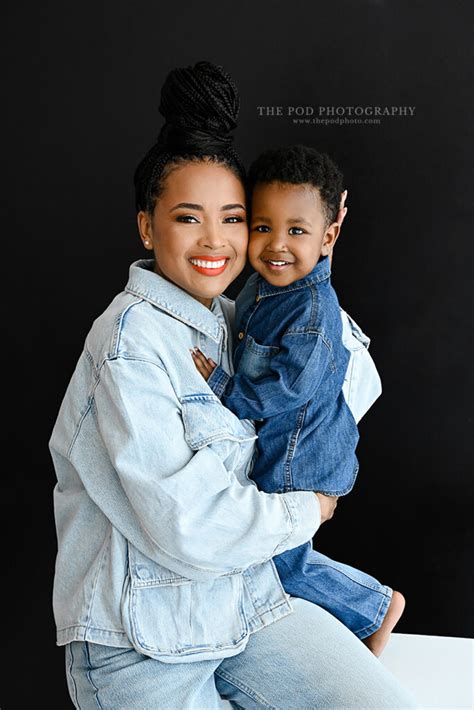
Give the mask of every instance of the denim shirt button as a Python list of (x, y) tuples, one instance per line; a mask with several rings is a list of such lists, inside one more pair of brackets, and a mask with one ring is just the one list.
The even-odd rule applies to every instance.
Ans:
[(257, 295), (255, 299), (255, 300), (257, 303), (261, 300), (261, 296), (259, 295)]
[(244, 338), (245, 333), (242, 331), (241, 330), (238, 334), (238, 339), (241, 340)]

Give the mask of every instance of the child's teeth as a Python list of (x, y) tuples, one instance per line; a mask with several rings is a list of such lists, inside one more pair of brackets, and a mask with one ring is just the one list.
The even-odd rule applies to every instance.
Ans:
[(284, 261), (277, 261), (269, 260), (270, 263), (274, 265), (284, 265), (288, 263)]
[(190, 259), (191, 263), (202, 268), (211, 268), (209, 269), (217, 268), (221, 268), (225, 263), (227, 259), (223, 259), (218, 261), (208, 261), (196, 259)]

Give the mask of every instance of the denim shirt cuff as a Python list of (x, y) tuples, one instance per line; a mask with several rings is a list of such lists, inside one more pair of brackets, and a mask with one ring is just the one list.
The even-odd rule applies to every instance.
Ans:
[(219, 398), (221, 398), (225, 391), (227, 385), (231, 378), (220, 366), (216, 366), (207, 381), (208, 385)]
[(313, 491), (292, 491), (280, 495), (286, 506), (290, 516), (292, 529), (290, 533), (280, 544), (276, 549), (273, 556), (275, 556), (288, 549), (291, 549), (311, 540), (321, 524), (321, 510), (319, 500)]

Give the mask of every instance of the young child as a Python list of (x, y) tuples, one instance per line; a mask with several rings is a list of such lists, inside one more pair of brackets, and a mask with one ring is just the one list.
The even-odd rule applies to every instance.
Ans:
[[(264, 152), (249, 168), (249, 189), (251, 209), (249, 260), (255, 270), (236, 300), (236, 347), (234, 353), (235, 376), (231, 376), (197, 349), (193, 354), (194, 363), (223, 404), (241, 418), (256, 419), (258, 455), (254, 459), (251, 477), (260, 489), (270, 493), (309, 489), (328, 496), (345, 496), (353, 487), (359, 468), (355, 452), (359, 436), (356, 423), (380, 393), (378, 374), (366, 350), (369, 340), (341, 308), (330, 280), (331, 253), (340, 230), (336, 220), (342, 187), (342, 174), (329, 157), (303, 145)], [(404, 596), (357, 569), (335, 561), (312, 549), (310, 541), (273, 558), (286, 593), (317, 603), (338, 618), (379, 656), (404, 609)], [(361, 367), (369, 371), (368, 389), (364, 392), (364, 382), (356, 382), (357, 352), (351, 353), (355, 341), (367, 356)]]

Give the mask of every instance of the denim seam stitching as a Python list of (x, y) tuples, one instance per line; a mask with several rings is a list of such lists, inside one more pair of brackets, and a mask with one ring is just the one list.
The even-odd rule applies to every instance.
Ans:
[(71, 642), (68, 646), (70, 658), (69, 669), (69, 675), (72, 682), (73, 687), (74, 691), (74, 698), (72, 699), (74, 704), (78, 710), (81, 710), (78, 699), (77, 694), (77, 686), (74, 677), (72, 673), (73, 657), (72, 645)]
[(277, 710), (274, 705), (268, 703), (266, 699), (257, 692), (236, 678), (226, 671), (222, 670), (216, 669), (215, 674), (219, 677), (228, 682), (236, 687), (244, 693), (253, 700), (256, 701), (261, 702), (264, 706), (270, 710)]
[(111, 346), (110, 355), (117, 355), (119, 349), (121, 336), (122, 336), (123, 326), (126, 316), (131, 308), (143, 302), (140, 300), (132, 303), (125, 307), (118, 315), (115, 321), (114, 326), (112, 337), (112, 341)]
[(92, 679), (91, 673), (93, 669), (91, 665), (91, 661), (90, 660), (88, 643), (86, 640), (84, 643), (84, 652), (88, 669), (86, 675), (92, 686), (96, 692), (94, 696), (97, 704), (100, 709), (103, 710), (103, 707), (100, 701), (98, 696), (99, 690), (95, 685)]
[[(380, 590), (380, 588), (363, 582), (354, 576), (352, 576), (343, 570), (336, 568), (338, 572), (360, 585), (366, 588), (380, 593), (385, 597), (389, 596)], [(307, 564), (314, 566), (328, 566), (323, 562), (313, 562), (307, 559)]]
[[(373, 623), (354, 632), (355, 634), (359, 634), (364, 632), (369, 631), (373, 628), (379, 626), (379, 619), (383, 606), (387, 603), (387, 599), (391, 599), (392, 595), (386, 594), (383, 592), (379, 592), (385, 596), (381, 601), (374, 620)], [(388, 606), (387, 609), (388, 611)]]
[(112, 527), (111, 524), (108, 533), (104, 541), (98, 566), (93, 584), (91, 596), (87, 613), (85, 631), (86, 635), (91, 624), (91, 620), (92, 608), (101, 570), (107, 550), (109, 546), (111, 537), (111, 529)]

